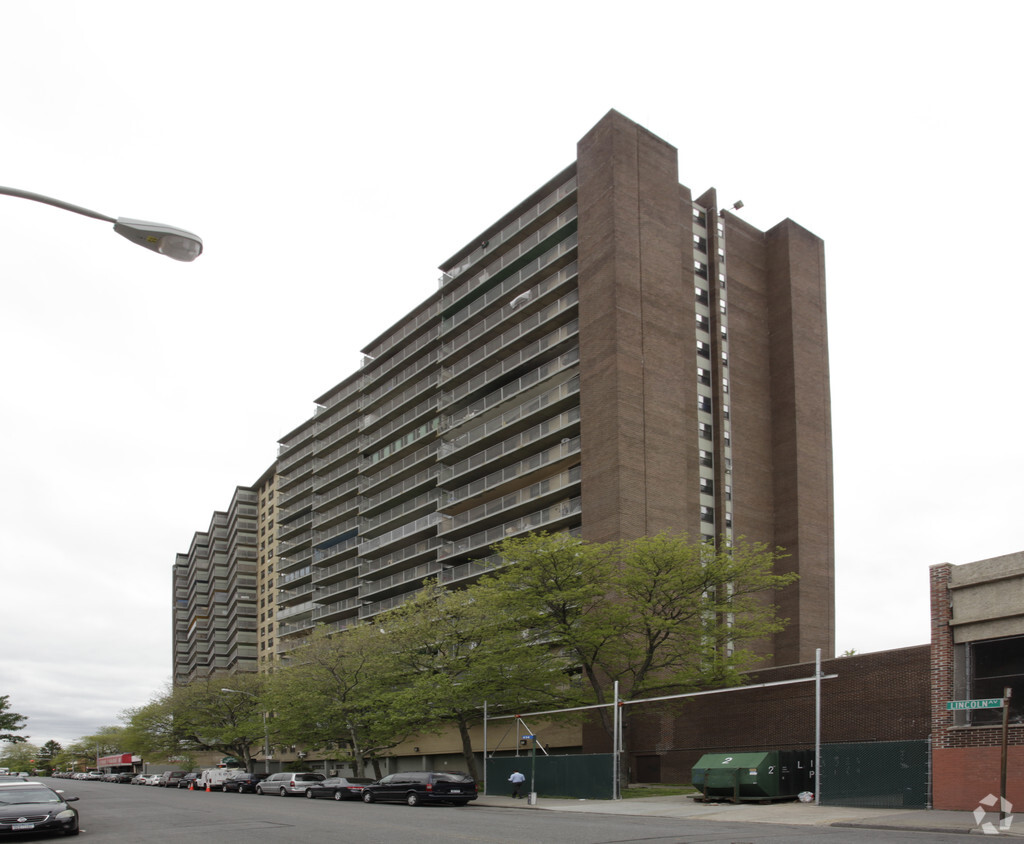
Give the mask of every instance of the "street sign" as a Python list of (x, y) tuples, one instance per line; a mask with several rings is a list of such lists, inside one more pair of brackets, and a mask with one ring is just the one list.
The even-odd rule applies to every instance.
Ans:
[(952, 701), (948, 701), (946, 705), (946, 710), (968, 710), (983, 709), (1002, 708), (1004, 701), (1002, 698), (992, 698), (990, 699), (979, 699)]

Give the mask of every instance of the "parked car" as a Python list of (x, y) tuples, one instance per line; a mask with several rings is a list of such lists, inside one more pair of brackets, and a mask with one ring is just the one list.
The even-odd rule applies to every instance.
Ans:
[(121, 772), (112, 775), (112, 782), (127, 784), (132, 782), (134, 775), (130, 772)]
[(166, 781), (167, 775), (164, 771), (160, 773), (154, 774), (149, 777), (146, 784), (152, 786), (163, 786)]
[(323, 798), (329, 798), (338, 801), (349, 799), (359, 799), (364, 786), (374, 782), (373, 778), (337, 777), (331, 777), (318, 782), (307, 785), (304, 791), (305, 797), (310, 799)]
[(270, 775), (265, 773), (236, 772), (223, 782), (223, 791), (233, 791), (239, 793), (256, 793), (256, 786)]
[(177, 783), (178, 788), (193, 788), (198, 787), (201, 774), (197, 772), (188, 772)]
[(142, 773), (138, 773), (131, 778), (131, 784), (140, 785), (145, 785), (149, 775)]
[(79, 831), (79, 812), (68, 804), (80, 798), (62, 794), (40, 783), (28, 782), (0, 784), (0, 834), (9, 833), (18, 834), (52, 831), (70, 835), (77, 835)]
[(181, 771), (172, 771), (166, 773), (164, 780), (161, 784), (165, 787), (178, 787), (178, 785), (187, 772)]
[(323, 781), (326, 777), (322, 774), (310, 772), (281, 772), (273, 774), (255, 786), (257, 795), (272, 794), (283, 796), (298, 794), (304, 794), (305, 788), (315, 783)]
[(365, 785), (362, 791), (362, 798), (365, 803), (380, 802), (403, 802), (413, 806), (423, 803), (446, 803), (462, 806), (477, 798), (477, 787), (472, 777), (460, 772), (411, 771), (389, 775), (374, 783)]

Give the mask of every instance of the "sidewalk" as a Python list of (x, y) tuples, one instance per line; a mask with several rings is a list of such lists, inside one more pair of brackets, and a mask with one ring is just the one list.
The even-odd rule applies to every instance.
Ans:
[[(575, 800), (538, 797), (536, 805), (530, 805), (527, 800), (495, 795), (481, 795), (473, 805), (503, 808), (695, 819), (695, 820), (830, 826), (908, 830), (941, 833), (983, 833), (972, 812), (917, 809), (881, 809), (816, 805), (791, 801), (763, 805), (755, 803), (700, 803), (683, 796), (636, 798), (617, 800)], [(1024, 817), (1020, 827), (1000, 834), (1024, 837)], [(982, 820), (998, 827), (998, 815), (990, 813)]]

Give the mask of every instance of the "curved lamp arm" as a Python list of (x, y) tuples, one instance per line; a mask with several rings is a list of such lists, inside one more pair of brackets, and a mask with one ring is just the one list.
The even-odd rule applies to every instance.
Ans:
[(179, 261), (191, 262), (202, 253), (203, 245), (200, 237), (183, 229), (163, 224), (127, 218), (114, 218), (86, 208), (36, 193), (13, 188), (0, 186), (0, 195), (6, 195), (35, 201), (85, 216), (113, 223), (115, 232), (139, 245)]

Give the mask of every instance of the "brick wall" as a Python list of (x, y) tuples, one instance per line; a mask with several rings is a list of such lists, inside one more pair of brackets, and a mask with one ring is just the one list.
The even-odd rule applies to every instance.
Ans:
[[(812, 749), (814, 745), (814, 682), (710, 695), (673, 702), (626, 707), (627, 720), (624, 734), (633, 770), (637, 769), (636, 757), (657, 757), (662, 782), (689, 782), (692, 767), (703, 753), (758, 751), (778, 749)], [(822, 681), (822, 743), (918, 740), (928, 739), (930, 723), (928, 686), (929, 646), (924, 645), (822, 661), (823, 673), (838, 677)], [(766, 669), (750, 674), (750, 684), (766, 683), (814, 676), (813, 662)], [(584, 730), (584, 752), (607, 752), (610, 748), (601, 728), (593, 726)]]

